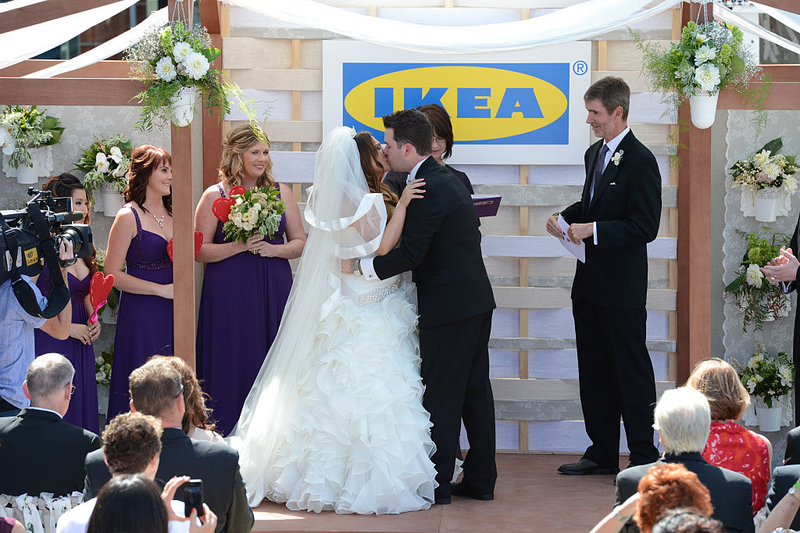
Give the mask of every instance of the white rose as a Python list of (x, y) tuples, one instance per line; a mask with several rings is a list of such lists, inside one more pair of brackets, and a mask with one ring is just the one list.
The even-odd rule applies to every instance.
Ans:
[(173, 54), (176, 63), (184, 61), (188, 55), (192, 52), (192, 48), (190, 44), (185, 42), (179, 42), (174, 45)]
[(242, 228), (246, 231), (252, 231), (253, 227), (253, 225), (252, 224), (248, 222), (245, 222), (242, 224)]
[(748, 284), (757, 288), (761, 288), (764, 276), (757, 264), (752, 264), (747, 268), (746, 275), (746, 281)]
[(103, 152), (98, 152), (96, 156), (96, 170), (101, 173), (104, 174), (108, 173), (110, 166), (110, 164), (107, 158), (106, 154), (102, 153)]
[(193, 79), (198, 80), (204, 76), (209, 71), (209, 62), (202, 54), (195, 52), (191, 52), (182, 63), (186, 69), (186, 75)]
[(754, 156), (754, 160), (755, 164), (759, 167), (763, 167), (769, 160), (771, 152), (767, 150), (763, 150)]
[(781, 172), (781, 169), (779, 165), (773, 162), (766, 164), (764, 168), (764, 172), (773, 180), (779, 176)]
[(177, 77), (177, 72), (175, 66), (172, 61), (169, 57), (164, 57), (157, 62), (156, 67), (156, 73), (159, 78), (163, 80), (168, 82), (173, 80)]
[(708, 92), (712, 92), (716, 90), (720, 82), (719, 68), (710, 63), (706, 63), (695, 69), (695, 76), (696, 82), (700, 87), (701, 90)]
[(698, 66), (708, 61), (713, 60), (716, 56), (716, 49), (708, 45), (704, 45), (696, 51), (695, 56), (695, 66)]

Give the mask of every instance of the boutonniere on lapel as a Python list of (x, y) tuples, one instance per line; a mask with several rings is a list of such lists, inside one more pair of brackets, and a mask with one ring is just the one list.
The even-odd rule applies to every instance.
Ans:
[(617, 168), (622, 160), (622, 159), (624, 152), (623, 150), (617, 150), (613, 155), (611, 159), (611, 160), (614, 164)]

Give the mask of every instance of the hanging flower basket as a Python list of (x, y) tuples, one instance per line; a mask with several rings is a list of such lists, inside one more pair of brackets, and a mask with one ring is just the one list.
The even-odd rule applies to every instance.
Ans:
[(188, 126), (192, 121), (194, 116), (194, 112), (197, 90), (193, 87), (182, 87), (177, 93), (170, 97), (170, 113), (172, 123), (179, 127), (183, 127)]
[(706, 129), (712, 126), (714, 122), (716, 113), (719, 92), (712, 95), (705, 91), (701, 91), (689, 98), (692, 124), (699, 129)]
[(87, 189), (92, 193), (91, 199), (93, 203), (99, 201), (95, 206), (95, 211), (103, 211), (106, 216), (114, 217), (123, 204), (122, 195), (127, 186), (127, 172), (131, 163), (132, 146), (130, 140), (120, 134), (116, 134), (107, 139), (96, 141), (83, 150), (80, 159), (76, 164), (75, 168), (85, 173), (82, 181)]
[(38, 182), (38, 178), (48, 176), (52, 173), (53, 164), (49, 146), (57, 144), (64, 130), (59, 124), (59, 119), (38, 111), (36, 107), (5, 106), (0, 113), (0, 146), (4, 155), (4, 169), (8, 177), (17, 177), (17, 181), (22, 184), (34, 184)]
[(779, 190), (774, 188), (768, 188), (756, 191), (754, 200), (755, 212), (755, 220), (762, 222), (775, 222), (776, 216), (780, 204), (783, 200), (783, 196)]

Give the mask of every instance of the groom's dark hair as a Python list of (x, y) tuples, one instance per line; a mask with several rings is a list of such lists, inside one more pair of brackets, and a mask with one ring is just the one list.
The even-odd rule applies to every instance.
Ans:
[(610, 115), (618, 106), (622, 108), (622, 119), (627, 120), (630, 104), (630, 88), (622, 78), (609, 76), (601, 79), (591, 85), (584, 95), (584, 101), (599, 100)]
[(383, 116), (384, 128), (392, 128), (394, 131), (394, 138), (399, 147), (407, 143), (411, 144), (419, 155), (431, 155), (433, 136), (433, 129), (429, 120), (425, 114), (415, 109), (405, 109)]

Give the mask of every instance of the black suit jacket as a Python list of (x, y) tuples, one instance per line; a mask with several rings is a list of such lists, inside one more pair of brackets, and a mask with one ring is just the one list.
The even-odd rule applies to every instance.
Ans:
[(375, 257), (373, 265), (378, 277), (384, 279), (411, 269), (418, 290), (419, 326), (423, 328), (441, 325), (491, 311), (495, 306), (492, 289), (486, 271), (481, 252), (478, 222), (469, 192), (451, 172), (429, 156), (418, 169), (417, 177), (426, 181), (424, 198), (414, 200), (409, 204), (399, 246), (384, 256)]
[[(400, 196), (406, 185), (408, 174), (409, 173), (403, 172), (388, 171), (381, 182), (385, 185), (397, 195)], [(445, 164), (445, 167), (466, 186), (470, 194), (474, 194), (474, 190), (468, 177), (465, 173)]]
[[(788, 490), (800, 477), (800, 465), (795, 464), (776, 467), (771, 478), (766, 503), (769, 513), (773, 510), (783, 497), (787, 494)], [(800, 513), (798, 513), (792, 521), (790, 528), (794, 530), (800, 529)]]
[[(662, 460), (655, 463), (628, 468), (617, 474), (616, 487), (616, 504), (619, 505), (636, 492), (640, 480), (651, 466), (662, 463), (681, 463), (690, 471), (696, 474), (700, 482), (708, 488), (714, 509), (713, 518), (721, 521), (726, 532), (753, 533), (754, 529), (752, 506), (752, 489), (751, 480), (742, 474), (710, 464), (698, 453), (666, 454)], [(634, 522), (630, 521), (624, 529), (629, 532), (639, 531)]]
[(655, 156), (635, 138), (631, 130), (621, 141), (615, 153), (622, 152), (620, 163), (609, 162), (596, 189), (594, 197), (590, 201), (590, 189), (596, 161), (604, 141), (599, 141), (590, 147), (585, 154), (586, 180), (581, 200), (564, 209), (561, 214), (569, 224), (597, 222), (598, 245), (594, 245), (593, 237), (586, 238), (586, 263), (578, 262), (572, 289), (572, 300), (586, 299), (593, 306), (620, 309), (644, 308), (646, 304), (648, 270), (647, 244), (656, 238), (661, 217), (661, 179)]
[(786, 436), (786, 447), (784, 461), (784, 465), (796, 465), (800, 464), (800, 427), (796, 427), (788, 432)]
[(0, 418), (0, 463), (2, 470), (0, 477), (0, 494), (15, 495), (27, 494), (37, 496), (44, 491), (59, 496), (82, 490), (85, 473), (84, 461), (87, 454), (101, 446), (100, 438), (93, 433), (63, 421), (57, 414), (28, 408), (23, 410), (15, 417)]
[[(245, 487), (239, 470), (238, 459), (238, 452), (225, 444), (190, 439), (182, 430), (174, 428), (163, 429), (159, 469), (156, 474), (156, 479), (163, 488), (164, 483), (173, 477), (186, 475), (203, 480), (205, 502), (218, 517), (216, 532), (241, 533), (249, 532), (254, 524), (253, 513), (247, 502)], [(102, 487), (111, 477), (103, 458), (102, 449), (90, 454), (86, 457), (86, 475), (84, 493), (85, 500), (96, 496)], [(183, 492), (179, 489), (176, 493), (175, 499), (183, 500)]]

